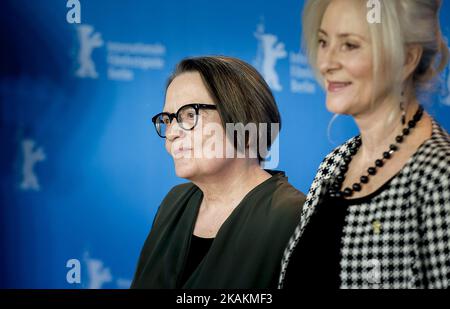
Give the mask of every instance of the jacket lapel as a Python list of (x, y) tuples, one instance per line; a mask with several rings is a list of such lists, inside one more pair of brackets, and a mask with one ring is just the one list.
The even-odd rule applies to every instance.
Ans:
[(279, 283), (279, 288), (282, 288), (286, 270), (289, 262), (290, 257), (305, 229), (310, 219), (314, 213), (318, 204), (323, 200), (323, 198), (334, 181), (334, 177), (336, 176), (336, 171), (343, 162), (343, 157), (349, 155), (351, 149), (354, 147), (357, 137), (355, 137), (338, 147), (324, 159), (320, 165), (317, 173), (308, 193), (302, 212), (299, 225), (296, 228), (285, 250), (282, 261), (280, 278)]

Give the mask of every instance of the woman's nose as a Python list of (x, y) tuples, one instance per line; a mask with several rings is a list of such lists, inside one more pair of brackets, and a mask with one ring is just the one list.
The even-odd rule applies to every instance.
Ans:
[(318, 59), (318, 63), (319, 69), (322, 75), (332, 72), (340, 67), (339, 61), (336, 49), (331, 47), (321, 51), (319, 56)]
[(179, 137), (183, 134), (183, 130), (179, 125), (176, 119), (173, 119), (169, 125), (167, 125), (166, 134), (166, 138), (170, 141), (172, 141)]

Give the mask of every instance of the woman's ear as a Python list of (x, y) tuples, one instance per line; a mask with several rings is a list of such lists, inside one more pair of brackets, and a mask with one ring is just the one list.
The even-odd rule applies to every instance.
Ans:
[(423, 47), (417, 44), (412, 44), (407, 46), (405, 61), (403, 72), (403, 80), (407, 80), (414, 72), (418, 66), (422, 58), (423, 52)]

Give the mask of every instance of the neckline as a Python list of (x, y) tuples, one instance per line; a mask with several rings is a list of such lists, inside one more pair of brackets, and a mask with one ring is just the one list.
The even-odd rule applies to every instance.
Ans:
[[(252, 195), (259, 190), (268, 183), (283, 177), (285, 177), (285, 172), (276, 170), (266, 170), (265, 168), (266, 173), (267, 171), (271, 176), (250, 190), (242, 199), (235, 209), (239, 207), (244, 201), (248, 199), (248, 197)], [(201, 195), (200, 198), (200, 202), (199, 207), (201, 203), (203, 198), (203, 192), (196, 186)], [(231, 215), (234, 211), (230, 214), (231, 217)]]
[[(281, 178), (285, 178), (285, 172), (277, 170), (269, 170), (265, 169), (265, 171), (269, 173), (271, 177), (265, 180), (256, 186), (247, 193), (233, 210), (227, 218), (222, 224), (218, 230), (214, 238), (213, 239), (217, 238), (221, 232), (223, 228), (235, 215), (242, 207), (248, 199), (249, 199), (255, 194), (263, 190), (265, 186), (272, 182), (277, 181)], [(194, 235), (194, 231), (195, 225), (198, 215), (203, 198), (203, 192), (196, 186), (199, 193), (198, 201), (198, 205), (196, 205), (195, 215), (195, 219), (193, 221), (191, 228), (191, 234), (196, 237), (199, 237)]]
[(431, 136), (423, 141), (412, 155), (398, 172), (377, 189), (375, 191), (364, 196), (352, 199), (340, 198), (346, 205), (354, 205), (364, 203), (364, 202), (373, 198), (379, 194), (397, 177), (404, 173), (416, 160), (414, 159), (422, 153), (424, 148), (435, 139), (437, 135), (440, 131), (440, 128), (436, 121), (430, 116), (432, 123), (432, 132)]
[(192, 232), (192, 237), (194, 240), (198, 240), (204, 242), (210, 242), (214, 241), (215, 237), (210, 238), (202, 237), (198, 236), (193, 233)]
[(403, 169), (403, 167), (400, 171), (389, 179), (377, 189), (373, 192), (367, 195), (360, 197), (351, 199), (347, 199), (343, 197), (339, 198), (335, 198), (341, 201), (347, 206), (359, 205), (366, 202), (370, 201), (372, 199), (377, 196), (388, 187), (395, 178), (400, 175)]

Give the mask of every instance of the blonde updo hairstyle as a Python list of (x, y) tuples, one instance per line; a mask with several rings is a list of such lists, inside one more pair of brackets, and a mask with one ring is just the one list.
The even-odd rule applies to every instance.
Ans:
[[(372, 48), (375, 88), (388, 89), (399, 95), (406, 86), (408, 93), (416, 95), (419, 91), (428, 90), (438, 75), (447, 65), (449, 58), (449, 49), (442, 36), (439, 19), (439, 12), (441, 5), (441, 0), (380, 0), (381, 23), (368, 23)], [(303, 42), (306, 53), (319, 81), (323, 82), (319, 76), (317, 67), (318, 33), (325, 11), (332, 0), (307, 0), (303, 14)], [(414, 71), (404, 80), (402, 74), (408, 45), (416, 45), (422, 47), (422, 55)], [(366, 15), (368, 13), (367, 0), (355, 0), (356, 4), (361, 5), (361, 12)]]

